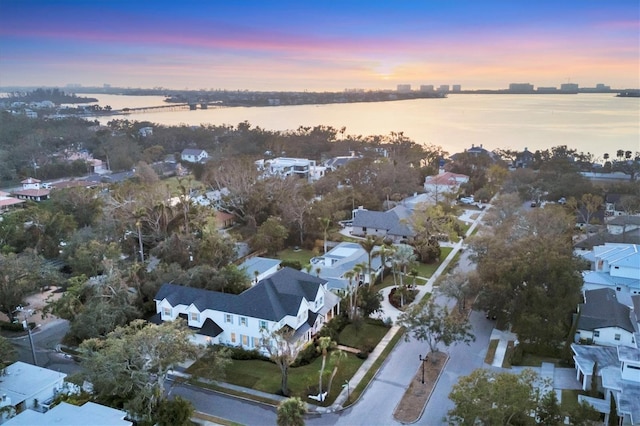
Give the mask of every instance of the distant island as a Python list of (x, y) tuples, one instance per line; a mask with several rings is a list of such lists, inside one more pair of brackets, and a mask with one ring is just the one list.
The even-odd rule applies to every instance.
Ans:
[(9, 96), (3, 99), (8, 102), (23, 102), (25, 103), (49, 101), (56, 105), (65, 104), (70, 104), (91, 103), (98, 102), (98, 98), (80, 97), (75, 94), (69, 94), (57, 88), (38, 88), (31, 91), (17, 91), (9, 92)]

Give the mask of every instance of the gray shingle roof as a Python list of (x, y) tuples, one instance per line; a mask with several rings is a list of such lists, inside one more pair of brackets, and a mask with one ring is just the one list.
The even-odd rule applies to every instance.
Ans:
[(362, 210), (358, 210), (353, 220), (353, 227), (359, 227), (386, 230), (390, 235), (409, 236), (414, 235), (408, 223), (411, 213), (406, 207), (399, 205), (385, 212)]
[(327, 281), (302, 272), (286, 267), (260, 282), (251, 288), (238, 295), (224, 293), (171, 284), (163, 284), (154, 299), (159, 301), (166, 299), (173, 306), (194, 304), (200, 312), (208, 309), (272, 321), (279, 321), (286, 315), (297, 315), (301, 303), (303, 298), (309, 301), (314, 300), (319, 288)]
[(632, 333), (634, 332), (634, 328), (630, 318), (630, 308), (627, 306), (618, 302), (615, 290), (608, 288), (600, 289), (585, 291), (585, 296), (586, 302), (580, 306), (581, 313), (578, 324), (578, 329), (585, 330), (592, 330), (610, 327), (618, 327)]

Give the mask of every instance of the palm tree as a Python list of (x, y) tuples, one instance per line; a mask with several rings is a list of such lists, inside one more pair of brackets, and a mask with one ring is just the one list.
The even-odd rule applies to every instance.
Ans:
[(305, 426), (304, 416), (306, 413), (306, 404), (298, 397), (293, 397), (285, 400), (280, 403), (277, 410), (277, 426)]
[(354, 276), (355, 278), (356, 272), (353, 270), (344, 273), (344, 277), (349, 280), (347, 281), (349, 282), (347, 292), (348, 292), (349, 302), (349, 317), (352, 318), (353, 316), (354, 305), (353, 294), (353, 288), (352, 283)]
[(357, 315), (358, 293), (359, 286), (362, 281), (361, 276), (362, 272), (366, 269), (366, 265), (362, 263), (359, 263), (354, 266), (353, 270), (356, 276), (356, 284), (355, 284), (353, 297), (354, 301), (354, 306), (352, 314), (352, 319)]
[(381, 282), (384, 281), (384, 271), (387, 265), (387, 262), (390, 257), (392, 257), (395, 250), (394, 246), (388, 245), (386, 243), (380, 247), (375, 254), (381, 258)]
[(376, 246), (380, 245), (380, 238), (376, 236), (367, 235), (365, 239), (358, 242), (366, 252), (368, 257), (367, 272), (369, 279), (368, 285), (371, 285), (373, 280), (372, 277), (372, 270), (371, 266), (372, 258), (376, 255), (372, 253)]
[(334, 368), (330, 377), (329, 382), (327, 388), (327, 394), (330, 394), (331, 390), (332, 382), (337, 372), (340, 365), (341, 361), (347, 358), (347, 353), (342, 350), (338, 349), (333, 351), (330, 358), (334, 359)]
[(324, 218), (319, 218), (319, 220), (323, 228), (324, 243), (323, 247), (325, 255), (327, 251), (327, 235), (328, 227), (330, 226), (331, 222), (330, 218), (326, 218), (322, 217)]
[(322, 360), (319, 377), (319, 395), (320, 401), (324, 400), (322, 389), (322, 380), (324, 372), (326, 365), (326, 360), (329, 348), (336, 345), (336, 344), (329, 336), (319, 337), (317, 350), (322, 354)]
[(406, 271), (407, 267), (414, 263), (416, 258), (414, 252), (413, 247), (405, 244), (401, 244), (396, 246), (396, 250), (394, 254), (394, 263), (400, 271), (400, 283), (399, 285), (401, 293), (401, 307), (404, 303), (403, 296), (405, 287), (404, 280), (404, 275), (406, 275)]

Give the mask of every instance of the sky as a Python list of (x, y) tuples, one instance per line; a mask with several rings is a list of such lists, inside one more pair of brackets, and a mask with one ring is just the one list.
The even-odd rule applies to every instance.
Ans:
[(398, 84), (425, 85), (460, 84), (463, 89), (502, 89), (513, 83), (530, 83), (537, 87), (554, 86), (569, 82), (592, 88), (600, 82), (619, 89), (640, 87), (640, 2), (636, 0), (526, 0), (421, 0), (378, 1), (320, 0), (309, 1), (189, 0), (0, 0), (0, 86), (64, 86), (70, 84), (145, 88), (301, 91), (340, 91), (346, 89), (395, 89)]

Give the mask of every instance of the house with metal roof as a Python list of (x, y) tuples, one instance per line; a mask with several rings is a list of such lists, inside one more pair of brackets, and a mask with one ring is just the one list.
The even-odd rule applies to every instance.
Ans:
[[(350, 284), (355, 285), (360, 281), (364, 283), (368, 284), (370, 280), (370, 274), (363, 273), (361, 277), (356, 277), (352, 278), (350, 283), (349, 279), (345, 278), (345, 273), (352, 271), (357, 264), (368, 264), (368, 254), (360, 244), (351, 242), (342, 242), (324, 254), (311, 259), (312, 270), (318, 277), (328, 280), (327, 285), (328, 289), (336, 292), (346, 292)], [(373, 257), (371, 262), (372, 274), (376, 277), (380, 272), (383, 263), (379, 257)], [(374, 248), (373, 252), (377, 252), (378, 248)]]
[(617, 300), (616, 291), (610, 288), (595, 289), (584, 292), (585, 303), (579, 305), (579, 314), (577, 326), (577, 336), (580, 341), (587, 341), (597, 345), (616, 346), (620, 345), (636, 347), (636, 339), (638, 331), (638, 320), (633, 309)]
[(155, 296), (157, 314), (152, 321), (156, 322), (171, 321), (181, 318), (185, 319), (189, 327), (196, 331), (194, 342), (200, 344), (220, 344), (264, 351), (262, 345), (263, 339), (275, 331), (288, 327), (294, 331), (294, 339), (302, 343), (309, 342), (325, 323), (339, 313), (339, 298), (327, 289), (325, 280), (291, 268), (285, 267), (264, 279), (242, 293), (237, 295), (206, 290), (171, 284), (164, 284)]
[(631, 296), (640, 294), (640, 246), (635, 244), (613, 243), (606, 243), (603, 245), (594, 247), (592, 251), (587, 253), (581, 253), (581, 256), (591, 263), (591, 270), (583, 272), (583, 291), (601, 288), (611, 288), (617, 291), (617, 300), (628, 306), (632, 306)]
[[(18, 361), (6, 367), (0, 381), (0, 408), (9, 407), (13, 407), (17, 413), (29, 408), (33, 408), (51, 399), (64, 388), (64, 380), (67, 374)], [(3, 415), (0, 415), (0, 424), (6, 414), (7, 410), (2, 410)]]
[(49, 410), (38, 411), (30, 409), (26, 410), (4, 423), (7, 426), (31, 426), (35, 425), (44, 426), (54, 425), (75, 426), (97, 425), (104, 426), (130, 426), (134, 423), (124, 419), (128, 415), (125, 411), (116, 409), (92, 402), (87, 402), (80, 406), (75, 405), (64, 402), (62, 402)]
[(281, 261), (277, 259), (266, 258), (264, 257), (256, 256), (244, 260), (238, 267), (238, 269), (243, 270), (249, 278), (253, 284), (255, 284), (278, 271)]
[(613, 347), (585, 345), (571, 344), (576, 371), (576, 377), (582, 385), (582, 391), (591, 389), (592, 375), (596, 374), (598, 378), (597, 382), (599, 390), (604, 394), (604, 399), (596, 398), (583, 395), (578, 396), (578, 402), (587, 402), (600, 412), (605, 414), (604, 424), (608, 424), (611, 405), (611, 398), (614, 398), (618, 416), (621, 420), (620, 425), (635, 425), (640, 424), (640, 366), (640, 349), (633, 347), (621, 346)]

